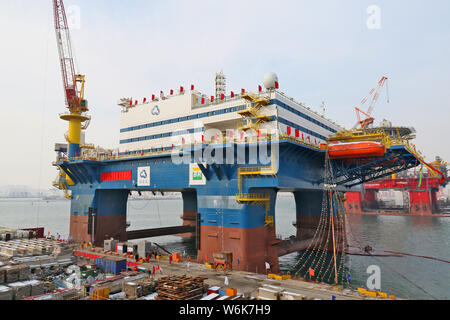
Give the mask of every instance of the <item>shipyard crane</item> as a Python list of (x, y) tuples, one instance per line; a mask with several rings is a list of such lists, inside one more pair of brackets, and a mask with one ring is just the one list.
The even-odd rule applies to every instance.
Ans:
[[(387, 77), (383, 76), (378, 82), (376, 87), (369, 92), (369, 96), (365, 97), (361, 102), (360, 107), (355, 107), (357, 118), (357, 122), (354, 129), (359, 126), (363, 129), (365, 129), (374, 122), (374, 119), (371, 114), (372, 114), (375, 104), (379, 98), (380, 92), (382, 88), (388, 79)], [(361, 110), (362, 107), (373, 94), (373, 97), (367, 112)], [(365, 116), (365, 119), (361, 119), (361, 114)], [(388, 104), (389, 102), (389, 94), (388, 96)]]
[[(91, 118), (86, 113), (88, 110), (88, 103), (84, 96), (85, 82), (85, 76), (75, 72), (75, 68), (72, 50), (69, 27), (63, 1), (61, 0), (52, 0), (53, 4), (54, 20), (57, 44), (60, 62), (66, 106), (69, 112), (60, 114), (61, 119), (69, 122), (69, 128), (65, 137), (68, 144), (68, 148), (57, 149), (55, 145), (55, 151), (67, 152), (69, 160), (81, 156), (81, 148), (87, 148), (92, 149), (93, 145), (81, 145), (81, 131), (87, 129)], [(53, 186), (63, 191), (66, 198), (72, 199), (68, 186), (74, 185), (73, 181), (68, 174), (58, 165), (58, 175), (56, 179), (53, 183)]]
[(75, 74), (75, 69), (69, 29), (66, 15), (64, 5), (62, 0), (53, 0), (54, 13), (55, 29), (61, 67), (66, 103), (69, 111), (79, 113), (88, 111), (87, 101), (84, 98), (84, 93), (85, 75)]
[(88, 103), (84, 96), (85, 80), (85, 76), (75, 72), (75, 68), (72, 50), (69, 27), (65, 10), (64, 5), (62, 0), (53, 0), (54, 19), (57, 43), (59, 54), (66, 103), (69, 113), (61, 114), (60, 118), (69, 122), (69, 130), (66, 139), (69, 145), (68, 150), (68, 154), (70, 158), (80, 156), (81, 131), (87, 128), (91, 118), (85, 114), (88, 110)]

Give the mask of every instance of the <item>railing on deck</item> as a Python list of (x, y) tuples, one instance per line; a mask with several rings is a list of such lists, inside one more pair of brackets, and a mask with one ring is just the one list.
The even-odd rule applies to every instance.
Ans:
[(236, 199), (239, 201), (269, 201), (270, 199), (270, 195), (268, 194), (262, 194), (254, 193), (248, 194), (240, 193), (236, 195)]
[(192, 148), (203, 145), (211, 145), (227, 143), (241, 144), (256, 143), (265, 143), (273, 141), (289, 140), (309, 147), (318, 150), (323, 150), (323, 146), (308, 142), (305, 141), (300, 138), (287, 135), (279, 135), (278, 138), (266, 137), (248, 137), (244, 139), (240, 139), (227, 137), (221, 139), (206, 141), (201, 144), (188, 144), (176, 146), (170, 149), (161, 150), (146, 152), (141, 151), (141, 152), (134, 151), (133, 153), (122, 155), (112, 153), (108, 154), (104, 153), (95, 156), (89, 155), (82, 155), (78, 157), (73, 157), (69, 158), (65, 157), (58, 158), (53, 164), (64, 161), (77, 161), (81, 160), (100, 161), (120, 160), (136, 158), (140, 157), (171, 154), (175, 152), (182, 152), (186, 148)]

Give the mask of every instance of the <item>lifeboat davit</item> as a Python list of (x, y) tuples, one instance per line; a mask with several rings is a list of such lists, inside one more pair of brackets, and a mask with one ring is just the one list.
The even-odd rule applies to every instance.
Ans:
[(360, 141), (356, 142), (331, 142), (328, 147), (329, 153), (330, 158), (335, 159), (340, 159), (363, 158), (383, 157), (385, 153), (385, 148), (383, 144), (379, 142), (373, 141)]

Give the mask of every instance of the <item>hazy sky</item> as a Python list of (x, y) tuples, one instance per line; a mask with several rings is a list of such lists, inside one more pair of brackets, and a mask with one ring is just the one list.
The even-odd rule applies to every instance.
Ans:
[[(70, 8), (70, 21), (76, 24), (72, 37), (78, 72), (87, 75), (87, 93), (93, 120), (87, 134), (87, 142), (110, 148), (118, 147), (120, 108), (115, 104), (120, 97), (133, 97), (140, 100), (155, 93), (193, 84), (208, 95), (214, 94), (214, 73), (223, 69), (228, 79), (228, 90), (250, 89), (255, 90), (266, 72), (272, 71), (278, 74), (282, 91), (318, 111), (323, 100), (326, 104), (326, 116), (349, 128), (356, 122), (354, 108), (383, 75), (389, 76), (390, 105), (386, 103), (386, 89), (382, 93), (374, 112), (377, 123), (386, 117), (396, 125), (413, 126), (417, 131), (416, 144), (431, 162), (437, 154), (450, 162), (449, 136), (450, 104), (450, 4), (449, 0), (417, 1), (368, 1), (360, 0), (298, 1), (234, 1), (78, 0), (65, 0), (66, 8)], [(1, 144), (1, 185), (26, 185), (48, 189), (57, 173), (51, 162), (55, 159), (54, 142), (63, 142), (68, 123), (58, 119), (58, 114), (65, 112), (62, 85), (54, 30), (51, 0), (1, 0), (0, 5), (0, 50)], [(372, 4), (380, 8), (380, 21), (366, 11)]]

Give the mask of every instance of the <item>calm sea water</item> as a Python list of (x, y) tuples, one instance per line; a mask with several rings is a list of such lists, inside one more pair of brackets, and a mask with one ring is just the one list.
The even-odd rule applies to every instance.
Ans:
[[(364, 246), (369, 245), (376, 249), (402, 252), (450, 260), (450, 218), (395, 217), (391, 216), (348, 216), (350, 224), (349, 236), (350, 244)], [(380, 257), (350, 256), (351, 287), (365, 286), (368, 277), (367, 268), (372, 265), (379, 265), (381, 272), (381, 290), (406, 298), (419, 299), (450, 299), (450, 264), (416, 257)], [(69, 201), (20, 200), (4, 199), (0, 201), (0, 226), (15, 228), (45, 226), (45, 230), (55, 234), (67, 235), (69, 231)], [(166, 199), (162, 200), (150, 200), (128, 201), (128, 220), (131, 224), (130, 230), (180, 225), (182, 209), (182, 199)], [(279, 197), (276, 204), (277, 234), (283, 237), (294, 235), (296, 231), (292, 223), (295, 219), (295, 203), (293, 197)], [(195, 241), (185, 240), (175, 236), (165, 236), (151, 239), (170, 249), (195, 255)], [(297, 252), (280, 258), (280, 269), (287, 271), (296, 263), (300, 256)]]

